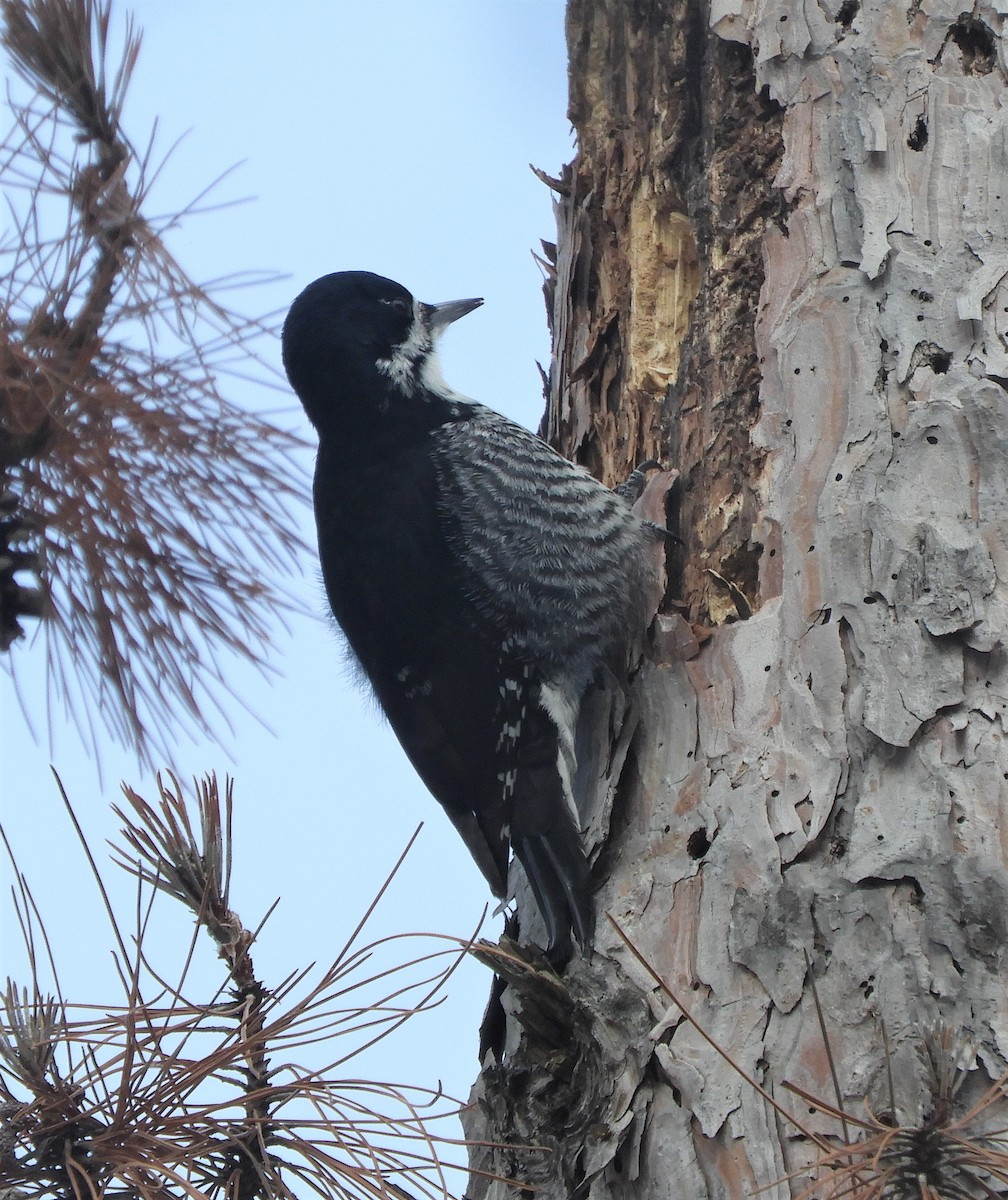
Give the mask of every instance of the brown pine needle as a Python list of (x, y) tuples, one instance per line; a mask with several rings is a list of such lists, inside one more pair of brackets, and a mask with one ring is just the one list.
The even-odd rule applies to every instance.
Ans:
[(233, 655), (268, 671), (268, 649), (280, 618), (298, 609), (285, 582), (303, 551), (294, 516), (307, 499), (301, 440), (262, 412), (240, 407), (229, 397), (229, 375), (274, 388), (277, 378), (266, 357), (278, 326), (277, 315), (247, 318), (225, 304), (226, 293), (263, 275), (198, 284), (180, 267), (164, 238), (206, 206), (204, 193), (182, 212), (148, 216), (150, 187), (165, 164), (155, 162), (152, 138), (140, 153), (121, 125), (130, 81), (139, 64), (140, 36), (129, 21), (118, 37), (109, 0), (1, 0), (2, 44), (19, 78), (7, 93), (15, 124), (0, 150), (0, 166), (10, 226), (0, 243), (0, 565), (0, 649), (13, 648), (28, 622), (43, 617), (49, 708), (64, 707), (96, 752), (108, 732), (149, 760), (154, 750), (170, 760), (177, 731), (212, 732), (241, 697), (232, 693)]
[[(423, 936), (418, 952), (404, 954), (408, 935), (362, 944), (363, 920), (330, 967), (299, 970), (272, 990), (256, 975), (250, 952), (254, 939), (228, 905), (232, 787), (207, 776), (187, 797), (175, 777), (164, 776), (154, 804), (128, 788), (117, 859), (138, 881), (134, 942), (131, 954), (86, 843), (82, 841), (113, 926), (123, 998), (117, 1005), (64, 1004), (46, 996), (36, 978), (28, 989), (8, 985), (0, 1021), (0, 1117), (9, 1136), (0, 1147), (0, 1185), (25, 1200), (53, 1195), (147, 1200), (288, 1200), (390, 1197), (424, 1200), (449, 1194), (441, 1156), (459, 1140), (439, 1133), (438, 1124), (459, 1113), (459, 1104), (437, 1087), (425, 1088), (348, 1076), (346, 1067), (376, 1042), (432, 1006), (473, 941)], [(147, 966), (158, 946), (143, 945), (153, 900), (166, 897), (182, 903), (221, 951), (223, 979), (208, 1001), (187, 1001), (166, 972)], [(24, 910), (21, 918), (30, 945), (38, 941), (33, 911)]]

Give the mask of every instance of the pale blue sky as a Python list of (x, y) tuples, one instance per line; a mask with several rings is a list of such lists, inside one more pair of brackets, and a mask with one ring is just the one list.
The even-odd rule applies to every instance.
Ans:
[[(126, 131), (140, 144), (157, 118), (163, 149), (187, 131), (152, 197), (158, 211), (184, 203), (231, 164), (243, 163), (220, 187), (219, 198), (255, 196), (250, 204), (193, 220), (167, 241), (178, 260), (197, 280), (255, 268), (283, 272), (290, 278), (242, 304), (247, 310), (281, 308), (312, 278), (336, 269), (361, 268), (390, 275), (430, 302), (482, 294), (486, 305), (453, 328), (444, 343), (444, 372), (451, 385), (534, 428), (543, 406), (535, 361), (549, 356), (540, 274), (529, 253), (555, 234), (550, 193), (527, 168), (530, 162), (553, 174), (573, 155), (566, 113), (566, 69), (561, 0), (290, 0), (286, 3), (141, 0), (132, 6), (145, 40), (125, 114)], [(236, 777), (234, 906), (254, 926), (277, 896), (282, 899), (258, 946), (257, 963), (268, 984), (309, 961), (331, 959), (421, 818), (426, 821), (419, 843), (383, 906), (375, 930), (428, 930), (467, 935), (489, 896), (459, 839), (405, 762), (393, 736), (344, 673), (338, 641), (322, 619), (324, 604), (314, 561), (294, 585), (316, 619), (296, 620), (278, 639), (272, 658), (281, 675), (269, 683), (238, 665), (249, 706), (270, 720), (269, 735), (232, 706), (235, 733), (226, 746), (182, 743), (178, 759), (185, 774), (231, 771)], [(3, 822), (39, 901), (61, 960), (66, 993), (95, 1001), (116, 998), (103, 913), (48, 773), (50, 760), (62, 776), (100, 859), (116, 827), (108, 809), (122, 777), (151, 798), (152, 778), (110, 745), (101, 781), (72, 730), (57, 723), (53, 749), (31, 743), (6, 675), (0, 674)], [(490, 981), (484, 969), (469, 964), (456, 979), (448, 1004), (389, 1045), (388, 1074), (465, 1095), (476, 1071), (476, 1031)], [(8, 901), (3, 901), (3, 973), (23, 977), (23, 960)], [(44, 675), (40, 641), (15, 651), (21, 687), (36, 691)], [(184, 917), (163, 923), (166, 957), (181, 952), (190, 926)], [(293, 395), (276, 398), (291, 423), (310, 433)], [(129, 915), (132, 889), (119, 885), (115, 893)], [(306, 512), (303, 531), (314, 543), (314, 528)]]

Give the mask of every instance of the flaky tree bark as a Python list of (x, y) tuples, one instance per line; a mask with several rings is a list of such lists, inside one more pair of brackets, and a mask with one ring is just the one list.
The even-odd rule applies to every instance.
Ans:
[[(1008, 991), (1005, 986), (1008, 621), (1008, 137), (1003, 3), (954, 0), (570, 0), (568, 27), (577, 158), (558, 186), (549, 436), (612, 483), (637, 461), (660, 457), (683, 474), (674, 514), (681, 535), (654, 654), (642, 669), (586, 825), (607, 834), (596, 858), (599, 912), (610, 914), (669, 988), (661, 989), (602, 915), (593, 957), (574, 959), (559, 983), (532, 962), (508, 968), (506, 1041), (486, 1059), (470, 1108), (469, 1136), (501, 1145), (473, 1151), (473, 1166), (511, 1182), (472, 1177), (470, 1195), (500, 1197), (532, 1184), (538, 1197), (796, 1197), (817, 1177), (815, 1196), (1003, 1195), (1006, 1182), (969, 1158), (998, 1149), (982, 1133), (1008, 1125), (1002, 1092), (987, 1092), (1008, 1061)], [(671, 991), (733, 1062), (721, 1057), (671, 999)], [(871, 1150), (828, 1155), (846, 1139)], [(774, 1112), (757, 1082), (796, 1119)], [(949, 1125), (968, 1146), (952, 1154)], [(839, 1098), (849, 1123), (826, 1111)]]

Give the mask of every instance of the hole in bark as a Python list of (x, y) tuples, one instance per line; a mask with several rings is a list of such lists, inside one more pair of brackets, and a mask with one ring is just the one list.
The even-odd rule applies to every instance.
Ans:
[(860, 8), (859, 0), (844, 0), (837, 13), (836, 19), (836, 23), (846, 29), (850, 27)]
[(843, 478), (843, 474), (841, 473), (837, 473), (835, 477), (835, 481), (838, 482), (842, 480)]
[(702, 859), (709, 851), (711, 844), (711, 840), (709, 839), (705, 828), (701, 827), (693, 832), (689, 837), (687, 841), (687, 852), (692, 859), (697, 860)]
[(952, 353), (942, 349), (935, 349), (930, 355), (928, 361), (931, 368), (934, 373), (941, 374), (947, 373), (952, 359)]
[(928, 435), (926, 439), (928, 443), (933, 445), (937, 444), (938, 440), (936, 436), (932, 435)]
[[(724, 558), (721, 569), (721, 574), (732, 583), (741, 595), (736, 597), (739, 619), (745, 619), (758, 606), (759, 590), (759, 567), (764, 548), (763, 543), (752, 541), (747, 544), (739, 546)], [(750, 611), (744, 611), (746, 603)]]
[(907, 139), (907, 143), (908, 147), (915, 151), (922, 151), (928, 140), (928, 128), (927, 123), (923, 115), (919, 115), (913, 129)]
[(963, 69), (966, 74), (989, 74), (995, 65), (995, 40), (991, 29), (982, 21), (964, 12), (955, 24), (950, 27), (949, 35), (959, 49), (962, 57)]

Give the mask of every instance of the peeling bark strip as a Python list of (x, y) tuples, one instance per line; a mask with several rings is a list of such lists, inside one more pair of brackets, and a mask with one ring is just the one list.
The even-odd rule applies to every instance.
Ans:
[(551, 325), (554, 343), (546, 433), (552, 442), (612, 486), (625, 478), (638, 463), (664, 453), (663, 403), (678, 370), (678, 353), (700, 277), (694, 239), (681, 186), (664, 165), (687, 145), (694, 106), (688, 79), (686, 30), (669, 5), (571, 0), (567, 17), (571, 93), (569, 114), (577, 132), (580, 152), (565, 176), (558, 206), (557, 279), (552, 294)]
[(757, 90), (749, 48), (708, 36), (694, 45), (704, 58), (694, 72), (699, 118), (695, 136), (670, 168), (683, 179), (702, 265), (699, 289), (692, 310), (676, 382), (665, 403), (667, 454), (685, 475), (680, 495), (682, 600), (691, 620), (716, 625), (737, 619), (738, 606), (731, 588), (739, 589), (753, 607), (759, 603), (759, 570), (763, 546), (753, 532), (760, 508), (765, 451), (750, 438), (760, 408), (760, 358), (754, 329), (764, 277), (763, 244), (767, 229), (784, 229), (788, 206), (774, 182), (783, 154), (781, 110), (764, 89)]
[(787, 205), (771, 185), (783, 151), (779, 108), (756, 89), (749, 49), (711, 37), (706, 30), (706, 4), (573, 1), (568, 10), (572, 119), (578, 134), (579, 155), (566, 177), (558, 207), (557, 285), (550, 298), (554, 349), (546, 433), (555, 444), (611, 484), (647, 458), (666, 458), (684, 474), (679, 523), (685, 546), (679, 558), (682, 603), (695, 621), (720, 623), (737, 613), (729, 588), (708, 574), (711, 568), (755, 602), (760, 548), (752, 539), (763, 453), (748, 437), (759, 403), (759, 365), (753, 330), (763, 276), (762, 237), (768, 222), (784, 223)]
[[(636, 684), (637, 724), (606, 785), (613, 808), (597, 898), (715, 1040), (811, 1130), (841, 1145), (839, 1122), (783, 1085), (836, 1102), (815, 999), (819, 997), (844, 1107), (860, 1121), (868, 1108), (907, 1130), (842, 1178), (846, 1156), (820, 1167), (815, 1196), (864, 1194), (889, 1169), (889, 1198), (947, 1195), (999, 1195), (1004, 1186), (945, 1150), (944, 1125), (961, 1117), (1008, 1064), (1008, 747), (1008, 135), (1003, 4), (980, 0), (965, 14), (958, 0), (712, 0), (698, 31), (695, 5), (581, 0), (571, 5), (572, 95), (581, 149), (560, 208), (551, 432), (613, 479), (670, 427), (663, 454), (684, 473), (685, 590), (693, 616), (722, 617), (700, 577), (710, 567), (752, 600), (752, 617), (717, 629), (692, 660), (647, 667)], [(512, 986), (506, 1052), (481, 1078), (468, 1132), (511, 1147), (474, 1152), (474, 1165), (538, 1185), (540, 1198), (799, 1196), (810, 1180), (804, 1168), (827, 1153), (780, 1116), (707, 1044), (601, 919), (594, 958), (572, 962), (563, 982), (571, 1015), (551, 1048), (534, 986)], [(976, 1152), (981, 1131), (1008, 1127), (1003, 1091), (959, 1130)], [(662, 198), (633, 241), (631, 215), (650, 196)], [(471, 1195), (504, 1198), (515, 1188), (474, 1178)], [(631, 336), (635, 312), (655, 315), (648, 338)], [(673, 225), (699, 258), (667, 251)], [(781, 120), (785, 153), (777, 162), (771, 130)], [(548, 1148), (536, 1157), (515, 1147), (522, 1140)], [(874, 1135), (853, 1123), (851, 1140)]]

